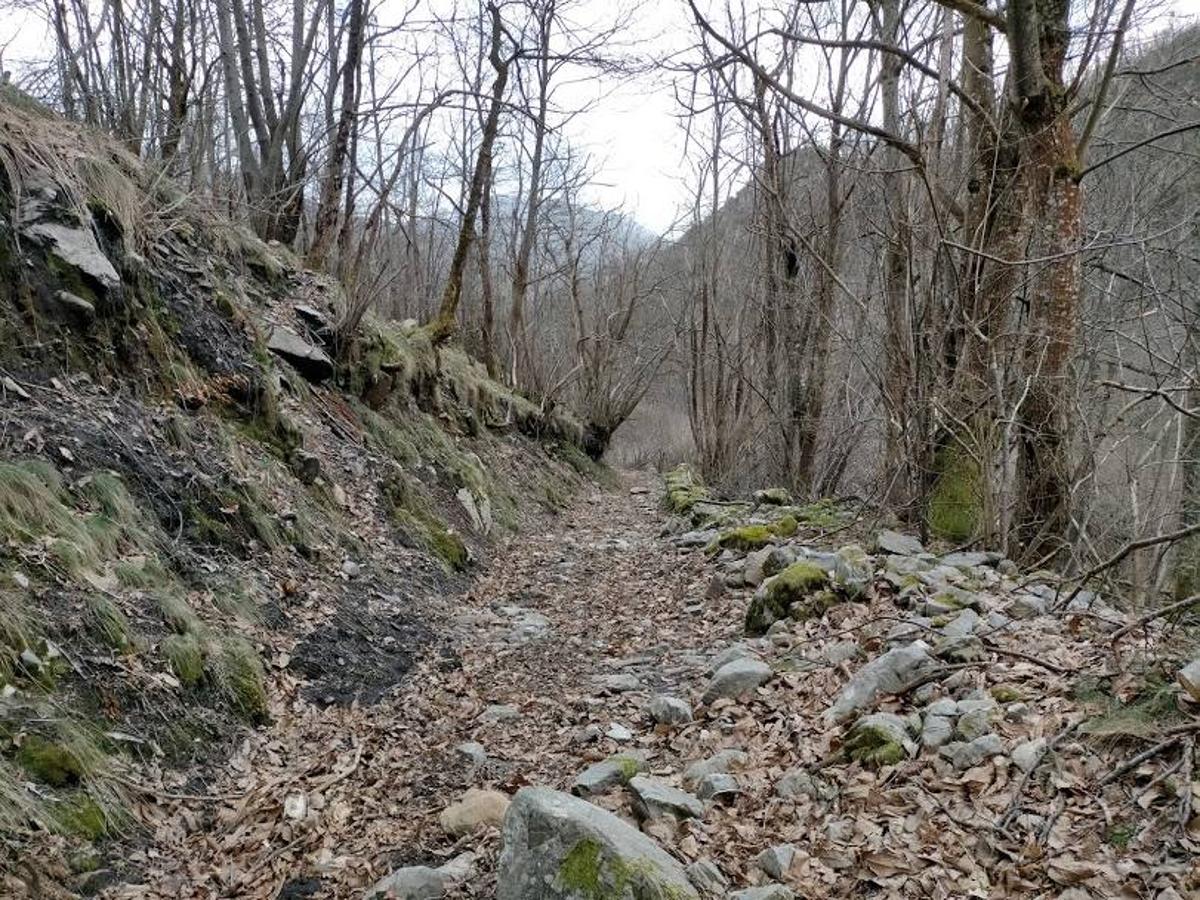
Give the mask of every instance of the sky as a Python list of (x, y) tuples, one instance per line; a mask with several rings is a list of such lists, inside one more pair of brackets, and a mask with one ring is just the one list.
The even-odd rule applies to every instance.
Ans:
[[(615, 81), (611, 76), (580, 70), (571, 72), (570, 81), (561, 87), (558, 102), (564, 108), (588, 107), (587, 112), (565, 126), (572, 146), (587, 153), (596, 176), (584, 199), (607, 209), (620, 207), (632, 214), (639, 223), (657, 233), (666, 233), (686, 208), (691, 190), (684, 161), (685, 138), (669, 74), (648, 73)], [(660, 61), (686, 50), (693, 41), (692, 26), (685, 0), (576, 0), (569, 7), (580, 25), (610, 20), (619, 4), (633, 10), (629, 27), (613, 51)], [(48, 55), (53, 41), (39, 17), (12, 7), (11, 0), (0, 0), (0, 59), (5, 69), (13, 69), (15, 59)], [(1157, 28), (1200, 16), (1200, 0), (1161, 0)], [(771, 0), (745, 0), (746, 7), (775, 6)], [(435, 4), (456, 0), (430, 0)]]

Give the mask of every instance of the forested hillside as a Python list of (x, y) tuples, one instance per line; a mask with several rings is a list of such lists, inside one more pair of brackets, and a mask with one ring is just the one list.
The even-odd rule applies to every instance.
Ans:
[(503, 900), (987, 896), (1192, 896), (1198, 889), (1200, 697), (1200, 26), (1186, 3), (1143, 0), (888, 0), (597, 2), (590, 0), (14, 0), (0, 5), (0, 895), (40, 897), (499, 897)]

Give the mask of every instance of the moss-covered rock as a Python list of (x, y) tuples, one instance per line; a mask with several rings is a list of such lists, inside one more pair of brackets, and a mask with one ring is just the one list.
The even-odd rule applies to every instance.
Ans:
[(796, 618), (805, 619), (821, 615), (838, 600), (837, 596), (827, 589), (829, 585), (829, 575), (824, 569), (810, 562), (801, 561), (794, 563), (766, 582), (755, 595), (746, 613), (745, 628), (748, 634), (763, 634), (774, 622), (789, 616)]
[(65, 745), (36, 734), (30, 734), (25, 737), (16, 755), (17, 761), (28, 774), (36, 780), (54, 787), (64, 787), (79, 783), (86, 773), (83, 761)]
[(879, 713), (863, 717), (852, 726), (843, 745), (843, 751), (849, 758), (869, 767), (878, 767), (897, 764), (910, 756), (916, 747), (908, 736), (905, 720), (891, 714)]
[(775, 487), (755, 491), (753, 495), (755, 502), (761, 505), (775, 505), (779, 506), (791, 504), (791, 496), (787, 489), (782, 487)]
[(720, 534), (710, 549), (714, 551), (727, 549), (745, 553), (764, 548), (778, 539), (794, 536), (798, 529), (798, 524), (795, 518), (788, 514), (770, 523), (745, 525), (727, 530)]
[(708, 499), (709, 493), (690, 467), (684, 463), (665, 475), (665, 504), (671, 512), (681, 515), (688, 513), (699, 502)]

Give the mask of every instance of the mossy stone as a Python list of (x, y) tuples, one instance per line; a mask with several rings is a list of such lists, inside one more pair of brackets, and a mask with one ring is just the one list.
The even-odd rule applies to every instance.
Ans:
[(16, 755), (17, 761), (34, 779), (54, 787), (65, 787), (79, 782), (85, 774), (83, 765), (79, 758), (64, 746), (38, 735), (27, 735)]

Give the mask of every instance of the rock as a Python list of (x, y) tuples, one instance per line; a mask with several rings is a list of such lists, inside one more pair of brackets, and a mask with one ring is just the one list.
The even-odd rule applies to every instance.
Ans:
[(1179, 683), (1193, 700), (1200, 702), (1200, 658), (1197, 658), (1181, 669), (1177, 674), (1177, 679)]
[(379, 898), (389, 900), (437, 900), (444, 895), (446, 887), (446, 878), (440, 871), (424, 866), (413, 866), (400, 869), (390, 874), (378, 882), (366, 892), (365, 898)]
[(766, 577), (771, 577), (781, 572), (797, 561), (797, 554), (791, 547), (771, 547), (763, 564), (763, 572)]
[(874, 571), (873, 561), (863, 548), (855, 543), (841, 548), (835, 554), (836, 560), (833, 572), (833, 584), (850, 599), (857, 600), (865, 594), (873, 579)]
[(502, 837), (503, 847), (498, 863), (497, 900), (574, 900), (581, 897), (633, 897), (699, 900), (681, 865), (649, 838), (613, 814), (577, 798), (543, 787), (527, 787), (518, 792), (505, 819)]
[(802, 560), (794, 563), (762, 584), (753, 597), (745, 615), (745, 631), (751, 635), (762, 635), (775, 621), (789, 617), (804, 620), (820, 616), (839, 599), (830, 589), (830, 575), (825, 569), (809, 560)]
[(1014, 619), (1029, 619), (1046, 615), (1048, 608), (1047, 598), (1031, 592), (1023, 591), (1016, 594), (1004, 611)]
[(953, 619), (941, 629), (943, 634), (949, 638), (964, 638), (974, 633), (981, 620), (979, 615), (972, 609), (968, 608), (963, 610)]
[(905, 759), (916, 754), (916, 744), (909, 738), (907, 722), (899, 716), (889, 713), (875, 713), (858, 719), (848, 733), (843, 748), (849, 757), (867, 766), (895, 765)]
[(825, 714), (828, 720), (835, 722), (844, 721), (862, 710), (873, 707), (880, 693), (896, 693), (907, 689), (937, 666), (935, 659), (930, 655), (928, 645), (919, 640), (908, 645), (894, 648), (866, 664), (857, 671), (833, 705)]
[(360, 564), (352, 560), (347, 559), (343, 561), (340, 567), (341, 573), (349, 578), (357, 578), (361, 573), (361, 568)]
[(791, 889), (779, 884), (769, 884), (736, 891), (729, 894), (727, 900), (794, 900), (795, 896)]
[(958, 703), (950, 697), (943, 697), (932, 702), (926, 707), (925, 712), (928, 715), (947, 717), (957, 716), (959, 712)]
[(719, 536), (719, 531), (712, 529), (698, 530), (687, 532), (676, 537), (672, 542), (677, 546), (683, 548), (706, 547), (715, 541)]
[(602, 692), (616, 694), (629, 692), (638, 690), (641, 686), (640, 680), (631, 673), (616, 673), (605, 675), (598, 679), (597, 684)]
[(634, 796), (639, 818), (658, 818), (665, 815), (672, 815), (682, 818), (702, 818), (704, 814), (704, 803), (695, 796), (652, 777), (638, 775), (629, 780), (628, 787)]
[(299, 481), (305, 485), (312, 485), (320, 475), (321, 466), (320, 459), (317, 455), (302, 449), (297, 449), (290, 456), (288, 460), (289, 466)]
[(331, 332), (331, 325), (328, 317), (317, 308), (303, 304), (294, 304), (293, 309), (299, 319), (312, 329), (318, 335), (323, 337)]
[(805, 770), (795, 769), (784, 774), (776, 784), (775, 792), (778, 796), (785, 799), (793, 799), (803, 796), (818, 802), (827, 803), (837, 798), (838, 792), (837, 787), (821, 778)]
[(754, 690), (772, 677), (772, 669), (760, 660), (749, 658), (740, 658), (727, 663), (715, 672), (702, 697), (702, 702), (709, 704), (721, 698), (736, 698)]
[(774, 505), (779, 506), (791, 504), (791, 497), (786, 488), (778, 487), (772, 488), (756, 490), (753, 494), (753, 499), (756, 504), (763, 505)]
[(727, 773), (745, 766), (749, 759), (745, 752), (736, 748), (728, 748), (718, 752), (707, 758), (693, 762), (685, 768), (682, 779), (685, 786), (689, 786), (697, 784), (707, 776), (713, 774)]
[(696, 791), (698, 797), (705, 801), (720, 801), (727, 800), (737, 794), (741, 793), (741, 788), (735, 776), (728, 773), (711, 773), (700, 779)]
[(784, 879), (790, 870), (797, 854), (797, 848), (791, 844), (781, 844), (769, 848), (761, 852), (755, 860), (761, 870), (773, 879)]
[(39, 222), (23, 230), (29, 235), (39, 239), (57, 257), (89, 277), (105, 290), (111, 290), (120, 286), (120, 277), (111, 262), (101, 250), (92, 231), (83, 227), (72, 227), (56, 222)]
[(728, 880), (715, 863), (706, 858), (702, 858), (688, 865), (685, 871), (687, 877), (692, 884), (702, 894), (709, 897), (716, 897), (723, 896), (728, 888)]
[(503, 793), (493, 790), (483, 790), (472, 788), (465, 793), (460, 801), (445, 809), (439, 817), (439, 821), (443, 829), (452, 836), (466, 835), (481, 826), (499, 826), (503, 820), (510, 803), (509, 798)]
[(648, 709), (651, 716), (658, 724), (683, 724), (693, 720), (693, 712), (689, 704), (684, 700), (668, 695), (658, 695), (651, 700)]
[(993, 731), (993, 717), (996, 711), (994, 708), (975, 708), (964, 712), (958, 719), (955, 730), (956, 736), (965, 741), (971, 741)]
[(899, 556), (914, 557), (924, 553), (924, 547), (917, 538), (899, 533), (891, 530), (884, 530), (879, 533), (876, 539), (876, 546), (882, 552)]
[(485, 534), (490, 533), (493, 524), (490, 504), (486, 497), (479, 502), (468, 488), (463, 487), (456, 492), (455, 497), (466, 513), (475, 531)]
[(837, 665), (857, 659), (862, 655), (862, 649), (856, 641), (850, 640), (843, 640), (824, 645), (816, 655), (819, 659), (831, 665)]
[(466, 742), (460, 744), (455, 747), (455, 752), (475, 766), (480, 766), (485, 764), (488, 760), (488, 756), (484, 747), (480, 744), (476, 742)]
[(768, 546), (751, 552), (747, 554), (742, 575), (744, 583), (749, 586), (756, 587), (766, 578), (767, 574), (764, 569), (770, 555), (776, 549), (772, 546)]
[(572, 793), (581, 796), (587, 796), (604, 792), (618, 785), (623, 785), (640, 772), (646, 771), (648, 767), (646, 755), (640, 751), (633, 750), (618, 754), (590, 766), (577, 776), (572, 787)]
[(93, 303), (69, 291), (59, 290), (54, 295), (59, 306), (69, 315), (84, 323), (90, 323), (95, 317), (96, 311)]
[(921, 745), (928, 749), (936, 749), (948, 743), (952, 738), (954, 729), (952, 721), (947, 717), (932, 715), (927, 715), (923, 720), (921, 736)]
[(1045, 753), (1047, 742), (1045, 738), (1039, 738), (1022, 743), (1014, 748), (1011, 753), (1012, 762), (1023, 772), (1027, 773), (1033, 770), (1041, 761)]
[(632, 741), (634, 737), (633, 733), (628, 727), (616, 722), (611, 722), (605, 732), (605, 736), (614, 741), (621, 743)]
[(544, 615), (535, 611), (517, 607), (511, 607), (516, 611), (511, 614), (512, 628), (507, 637), (509, 644), (520, 645), (543, 638), (552, 630), (550, 620)]
[(952, 638), (943, 638), (936, 643), (933, 653), (936, 657), (949, 663), (956, 664), (976, 662), (983, 660), (986, 656), (986, 649), (980, 638), (973, 636)]
[(308, 380), (319, 383), (328, 379), (334, 374), (334, 365), (329, 356), (321, 349), (313, 345), (288, 328), (281, 326), (275, 326), (270, 331), (267, 341), (267, 349), (289, 363)]
[(23, 572), (15, 571), (11, 573), (12, 581), (22, 590), (27, 590), (30, 586), (30, 580)]
[(728, 663), (740, 659), (758, 659), (758, 653), (745, 643), (735, 643), (712, 659), (709, 665), (708, 674), (713, 675)]
[(949, 760), (960, 771), (972, 768), (992, 756), (998, 755), (1003, 752), (1003, 747), (1000, 737), (994, 733), (989, 733), (969, 742), (958, 741), (943, 746), (940, 751), (941, 755)]
[(507, 704), (496, 704), (488, 706), (484, 709), (479, 718), (485, 722), (494, 722), (509, 721), (518, 718), (520, 714), (516, 708)]
[(1003, 558), (1002, 554), (989, 551), (961, 551), (947, 554), (940, 559), (942, 565), (969, 569), (983, 567), (995, 567)]
[(466, 881), (474, 872), (477, 857), (475, 853), (468, 851), (459, 854), (448, 862), (437, 868), (437, 872), (447, 880), (454, 883)]

